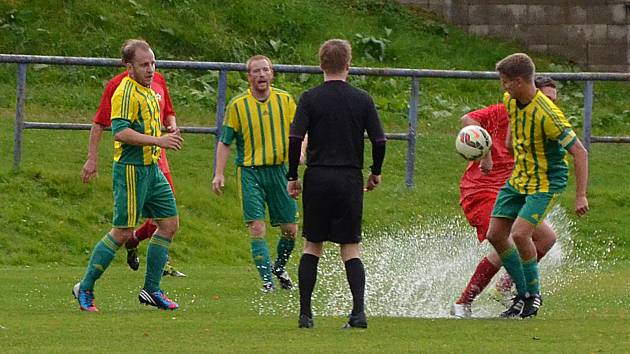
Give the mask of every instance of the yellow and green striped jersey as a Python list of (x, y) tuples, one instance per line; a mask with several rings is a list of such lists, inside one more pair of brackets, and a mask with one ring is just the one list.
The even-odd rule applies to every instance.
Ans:
[[(112, 131), (114, 135), (128, 127), (139, 133), (159, 137), (161, 134), (160, 111), (159, 102), (154, 91), (150, 88), (141, 85), (129, 77), (125, 77), (115, 91), (111, 100), (111, 109)], [(156, 146), (139, 146), (126, 144), (119, 141), (114, 141), (114, 161), (125, 164), (140, 165), (149, 165), (157, 162), (160, 155), (160, 148)]]
[(221, 142), (229, 145), (236, 139), (237, 151), (236, 164), (244, 167), (282, 165), (288, 158), (288, 141), (289, 129), (295, 115), (296, 105), (294, 100), (289, 93), (272, 87), (269, 97), (263, 102), (257, 100), (252, 94), (250, 90), (232, 99), (226, 109), (226, 114), (221, 137)]
[(548, 98), (538, 90), (535, 96), (526, 106), (520, 105), (517, 100), (511, 97), (508, 93), (504, 93), (504, 103), (510, 118), (510, 125), (515, 162), (512, 174), (508, 182), (519, 192), (525, 194), (532, 194), (538, 192), (560, 192), (566, 187), (568, 176), (568, 162), (566, 158), (567, 151), (575, 142), (577, 138), (571, 126), (560, 109)]

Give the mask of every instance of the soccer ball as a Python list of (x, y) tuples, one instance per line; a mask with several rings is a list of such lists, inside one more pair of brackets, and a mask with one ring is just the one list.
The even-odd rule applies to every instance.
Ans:
[(468, 125), (461, 129), (457, 135), (455, 146), (458, 153), (467, 160), (478, 160), (485, 156), (490, 151), (492, 144), (492, 140), (490, 134), (482, 127), (475, 125)]

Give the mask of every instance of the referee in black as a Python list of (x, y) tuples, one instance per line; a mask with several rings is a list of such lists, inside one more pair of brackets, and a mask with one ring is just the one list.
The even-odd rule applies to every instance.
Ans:
[[(302, 233), (306, 240), (299, 266), (300, 313), (299, 328), (313, 328), (311, 299), (316, 279), (318, 262), (321, 255), (324, 240), (340, 244), (340, 254), (344, 264), (353, 300), (353, 307), (345, 328), (368, 328), (364, 309), (365, 271), (360, 256), (361, 227), (364, 191), (371, 191), (381, 182), (381, 169), (385, 153), (386, 138), (373, 101), (368, 93), (352, 86), (346, 82), (351, 60), (351, 46), (346, 40), (332, 39), (322, 44), (319, 51), (320, 66), (324, 73), (324, 83), (303, 93), (300, 99), (290, 131), (288, 191), (292, 197), (297, 198), (302, 189), (297, 173), (302, 139), (308, 134), (307, 157), (307, 167), (304, 174), (303, 214), (304, 222)], [(364, 131), (371, 140), (373, 164), (364, 189), (363, 182)]]

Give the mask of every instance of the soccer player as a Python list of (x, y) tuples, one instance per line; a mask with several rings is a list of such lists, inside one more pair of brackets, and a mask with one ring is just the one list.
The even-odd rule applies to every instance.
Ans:
[[(295, 237), (297, 230), (297, 203), (287, 194), (286, 163), (288, 152), (288, 132), (295, 113), (295, 102), (290, 94), (271, 86), (274, 76), (271, 60), (264, 55), (257, 55), (248, 59), (246, 63), (249, 89), (231, 100), (226, 109), (226, 117), (217, 152), (216, 172), (212, 182), (213, 191), (218, 195), (222, 194), (225, 179), (224, 173), (232, 142), (236, 141), (237, 156), (236, 161), (240, 193), (242, 199), (243, 217), (249, 231), (252, 257), (262, 282), (262, 291), (271, 293), (275, 288), (272, 278), (274, 274), (283, 289), (291, 289), (293, 284), (285, 268), (295, 244)], [(268, 207), (271, 226), (280, 226), (281, 233), (277, 246), (277, 258), (272, 264), (266, 240), (265, 207)]]
[(567, 152), (573, 156), (575, 168), (576, 184), (575, 212), (580, 217), (589, 210), (586, 194), (588, 170), (587, 152), (562, 112), (554, 103), (534, 86), (535, 66), (530, 57), (522, 53), (515, 53), (499, 61), (496, 66), (504, 91), (504, 104), (510, 118), (510, 132), (515, 160), (515, 165), (512, 173), (505, 185), (499, 192), (493, 209), (489, 227), (486, 237), (499, 255), (502, 263), (516, 285), (517, 295), (508, 309), (502, 313), (502, 317), (528, 317), (536, 315), (542, 303), (536, 246), (531, 237), (566, 186), (568, 178)]
[[(465, 114), (461, 119), (462, 126), (479, 125), (488, 131), (492, 138), (493, 144), (490, 152), (479, 161), (474, 161), (469, 164), (461, 179), (460, 186), (460, 204), (471, 226), (476, 227), (478, 242), (484, 242), (490, 221), (490, 216), (499, 190), (511, 175), (514, 164), (511, 148), (506, 147), (509, 125), (509, 117), (504, 104), (501, 103)], [(471, 306), (476, 296), (482, 292), (501, 267), (501, 261), (496, 252), (490, 252), (477, 266), (475, 271), (462, 294), (452, 307), (451, 312), (453, 316), (461, 318), (470, 317), (472, 313)], [(542, 222), (535, 230), (532, 237), (536, 247), (538, 261), (542, 258), (554, 244), (556, 240), (556, 235), (546, 223)], [(549, 76), (538, 76), (535, 80), (535, 86), (555, 103), (557, 97), (556, 84)], [(498, 286), (502, 294), (511, 294), (512, 282), (508, 275), (499, 281)]]
[(158, 227), (150, 241), (147, 252), (147, 264), (144, 285), (138, 297), (140, 302), (163, 309), (177, 309), (179, 305), (168, 298), (160, 288), (160, 282), (168, 256), (168, 249), (178, 228), (178, 217), (173, 191), (162, 171), (158, 168), (157, 163), (162, 148), (178, 150), (182, 147), (183, 140), (178, 130), (170, 126), (168, 134), (161, 135), (160, 110), (158, 99), (151, 86), (155, 71), (155, 56), (149, 44), (142, 40), (133, 39), (125, 42), (121, 50), (123, 62), (127, 68), (128, 76), (123, 79), (112, 96), (111, 115), (114, 144), (113, 183), (114, 207), (112, 229), (94, 247), (85, 273), (81, 281), (73, 287), (73, 293), (79, 303), (81, 310), (92, 312), (99, 311), (94, 304), (94, 285), (113, 260), (116, 252), (133, 234), (133, 230), (141, 214), (156, 221)]
[[(81, 177), (83, 182), (87, 183), (97, 175), (98, 163), (98, 149), (104, 129), (111, 126), (111, 99), (116, 89), (124, 78), (128, 76), (128, 72), (124, 71), (113, 78), (107, 83), (98, 109), (93, 119), (89, 140), (88, 157), (82, 169)], [(155, 91), (160, 107), (161, 125), (173, 130), (177, 129), (176, 118), (164, 77), (156, 71), (150, 87)], [(142, 225), (135, 230), (133, 235), (125, 244), (127, 251), (127, 263), (132, 270), (139, 270), (139, 259), (137, 251), (137, 246), (139, 242), (151, 237), (158, 227), (151, 219), (147, 219)], [(166, 154), (166, 150), (162, 149), (158, 164), (174, 192), (173, 182)], [(186, 275), (175, 269), (170, 263), (170, 258), (164, 269), (164, 275), (182, 277)]]
[(311, 298), (316, 281), (318, 262), (322, 254), (323, 242), (330, 241), (340, 245), (340, 253), (345, 269), (353, 300), (352, 311), (344, 328), (367, 328), (367, 321), (364, 309), (365, 271), (360, 256), (361, 229), (364, 187), (362, 174), (364, 147), (364, 134), (366, 130), (371, 142), (373, 164), (364, 190), (371, 191), (381, 182), (381, 169), (385, 153), (386, 138), (373, 101), (369, 94), (348, 84), (347, 78), (351, 61), (351, 46), (346, 40), (332, 39), (322, 44), (319, 51), (320, 66), (324, 73), (324, 83), (303, 93), (300, 99), (290, 134), (288, 188), (289, 194), (295, 198), (302, 192), (297, 170), (302, 139), (308, 134), (307, 157), (307, 168), (304, 174), (304, 195), (303, 203), (304, 217), (303, 234), (305, 238), (304, 249), (299, 266), (300, 312), (298, 326), (302, 328), (310, 328), (314, 326), (311, 305)]

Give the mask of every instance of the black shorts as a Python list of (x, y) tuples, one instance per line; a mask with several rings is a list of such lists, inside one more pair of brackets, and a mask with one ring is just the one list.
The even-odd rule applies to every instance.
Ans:
[(357, 243), (361, 241), (361, 232), (363, 197), (363, 178), (361, 170), (353, 168), (317, 167), (308, 167), (304, 173), (303, 202), (303, 235), (308, 241), (316, 243), (330, 241), (339, 244)]

